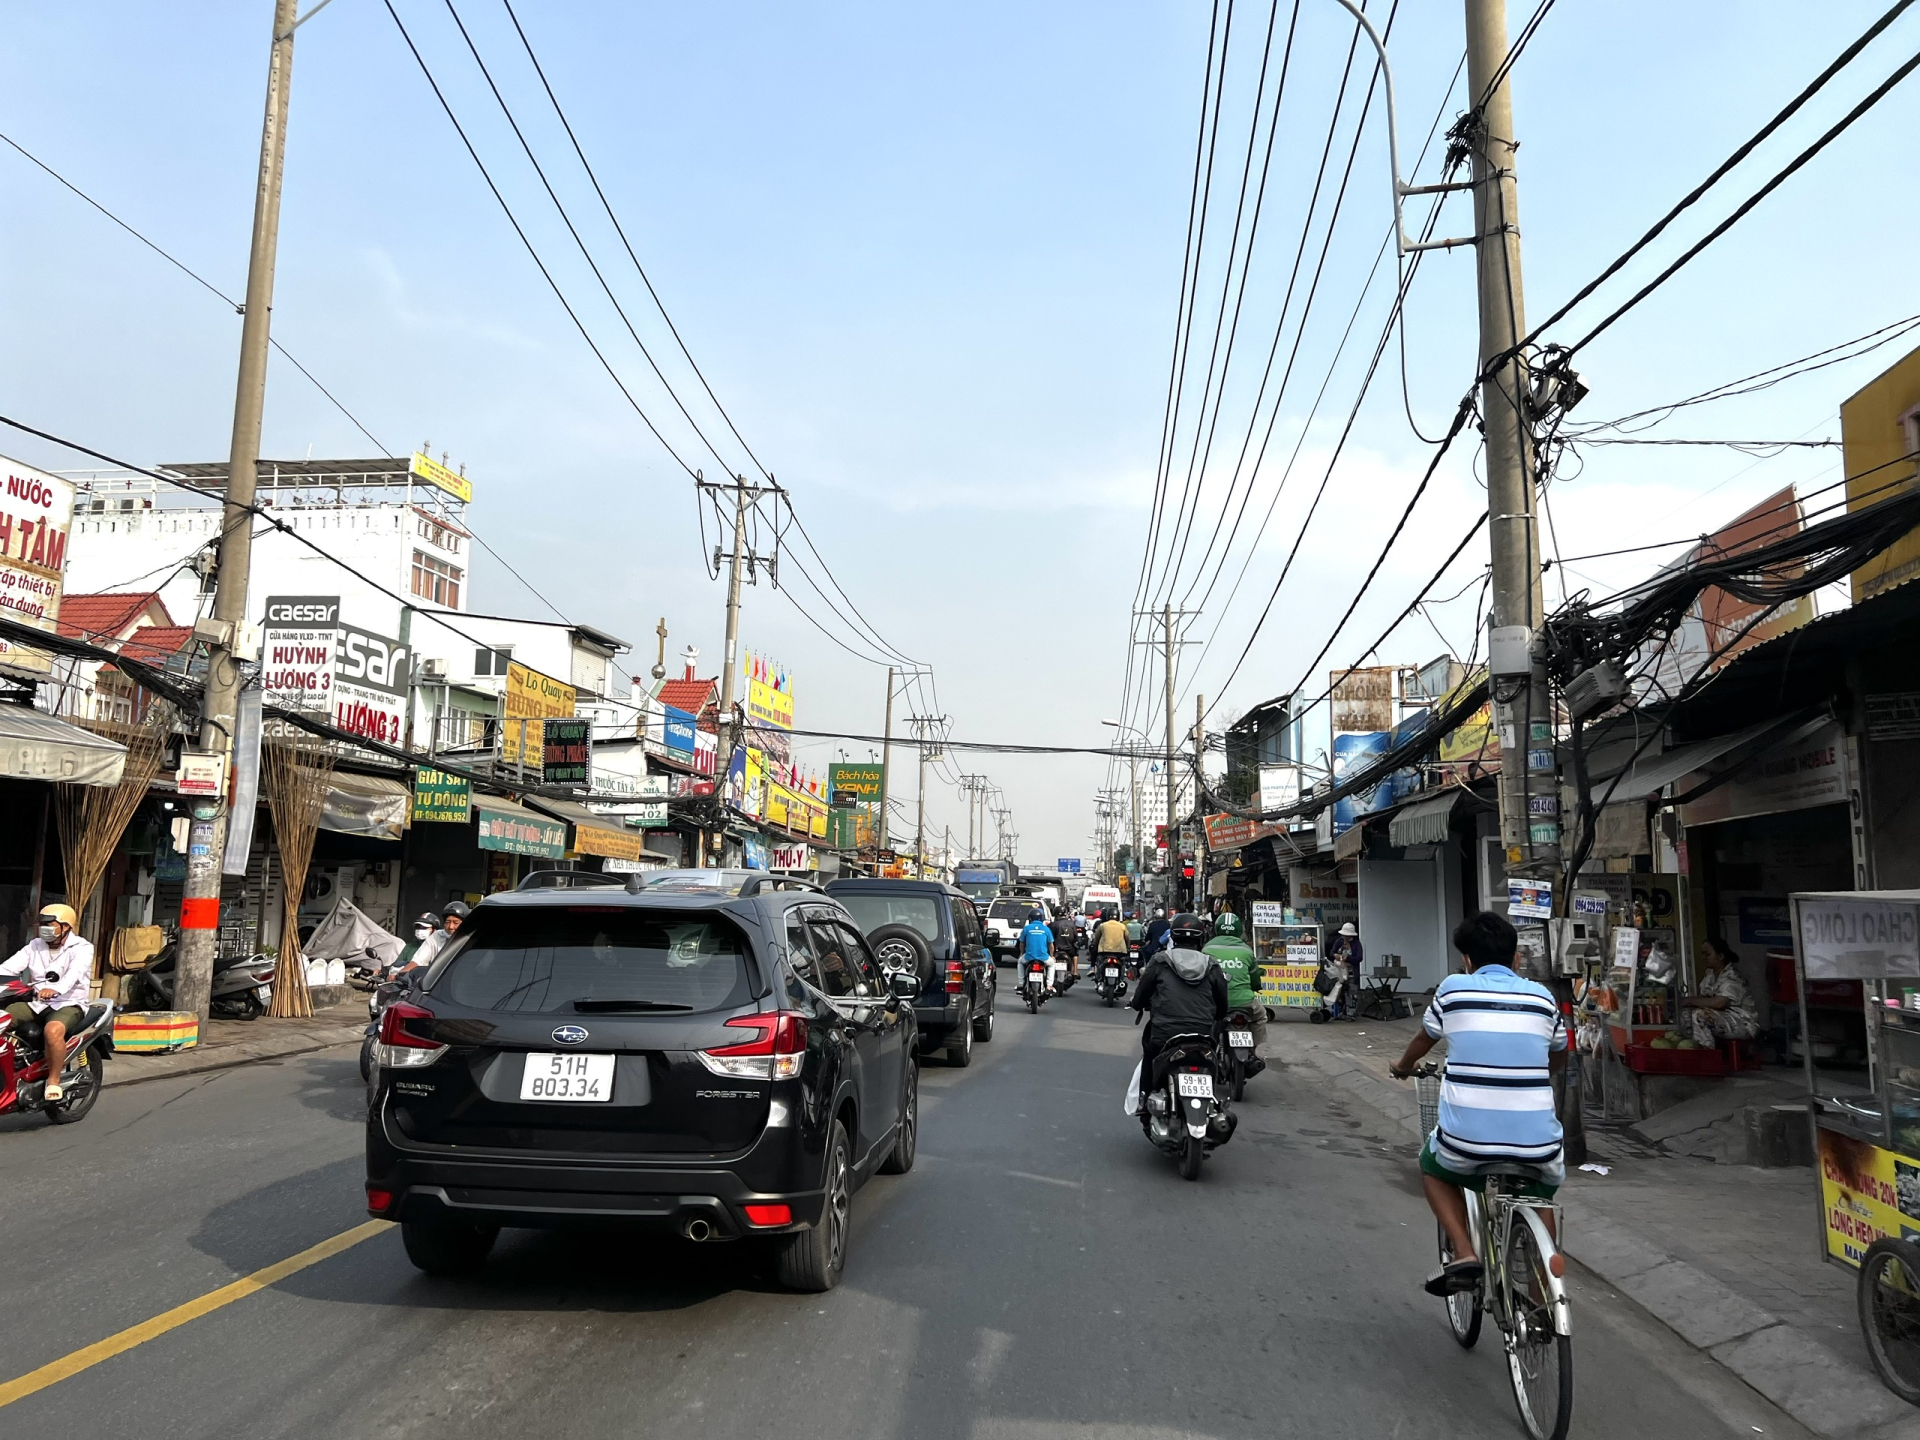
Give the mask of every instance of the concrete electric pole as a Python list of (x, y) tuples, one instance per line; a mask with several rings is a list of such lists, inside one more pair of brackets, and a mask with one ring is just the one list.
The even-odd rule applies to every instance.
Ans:
[[(199, 739), (200, 747), (230, 759), (240, 686), (237, 650), (247, 618), (253, 507), (262, 424), (297, 0), (276, 0), (262, 135), (213, 617), (227, 628), (209, 656)], [(220, 894), (225, 858), (227, 785), (219, 799), (194, 801), (180, 919), (181, 933), (173, 1006), (207, 1020), (218, 939)]]
[(1499, 784), (1501, 839), (1510, 871), (1544, 875), (1557, 865), (1559, 828), (1555, 814), (1533, 815), (1534, 791), (1557, 799), (1553, 771), (1553, 710), (1536, 638), (1543, 616), (1540, 558), (1526, 359), (1514, 351), (1526, 332), (1514, 161), (1516, 149), (1509, 82), (1501, 72), (1508, 50), (1504, 0), (1465, 0), (1468, 92), (1477, 99), (1477, 125), (1471, 138), (1481, 365), (1486, 374), (1481, 395), (1490, 518), (1491, 562), (1491, 625), (1498, 640), (1491, 668), (1502, 750)]

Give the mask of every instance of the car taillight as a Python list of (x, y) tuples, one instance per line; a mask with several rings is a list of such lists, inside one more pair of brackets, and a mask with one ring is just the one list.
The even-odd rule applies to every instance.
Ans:
[(723, 1023), (729, 1028), (758, 1031), (754, 1039), (695, 1053), (711, 1072), (737, 1078), (772, 1080), (792, 1078), (800, 1073), (808, 1043), (808, 1019), (798, 1012), (782, 1011), (732, 1017)]
[(958, 994), (964, 990), (964, 968), (962, 963), (958, 961), (949, 961), (946, 966), (945, 985), (946, 992), (950, 994)]
[(392, 1191), (369, 1184), (366, 1188), (367, 1206), (369, 1213), (377, 1217), (384, 1217), (392, 1208), (394, 1196)]
[(385, 1068), (413, 1068), (433, 1064), (448, 1049), (446, 1045), (425, 1037), (409, 1027), (435, 1018), (431, 1012), (416, 1006), (397, 1002), (388, 1006), (380, 1018), (378, 1061)]

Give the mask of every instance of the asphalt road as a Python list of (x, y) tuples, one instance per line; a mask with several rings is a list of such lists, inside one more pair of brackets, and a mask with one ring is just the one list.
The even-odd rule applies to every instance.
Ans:
[[(825, 1298), (782, 1293), (740, 1246), (634, 1243), (508, 1231), (482, 1276), (458, 1283), (419, 1276), (390, 1229), (0, 1407), (0, 1434), (53, 1435), (82, 1416), (86, 1432), (141, 1436), (553, 1437), (782, 1435), (1001, 1440), (1174, 1440), (1179, 1437), (1520, 1435), (1494, 1334), (1463, 1354), (1417, 1282), (1432, 1265), (1432, 1232), (1406, 1142), (1377, 1117), (1277, 1065), (1251, 1083), (1237, 1136), (1188, 1184), (1120, 1109), (1138, 1033), (1081, 985), (1034, 1017), (1008, 1010), (969, 1070), (925, 1069), (920, 1161), (908, 1177), (877, 1177), (857, 1197), (847, 1280)], [(0, 1386), (362, 1224), (362, 1092), (351, 1048), (286, 1061), (109, 1090), (80, 1126), (0, 1119), (0, 1205), (10, 1237), (0, 1290), (8, 1327)], [(1804, 1436), (1795, 1424), (1600, 1284), (1575, 1275), (1576, 1436)]]

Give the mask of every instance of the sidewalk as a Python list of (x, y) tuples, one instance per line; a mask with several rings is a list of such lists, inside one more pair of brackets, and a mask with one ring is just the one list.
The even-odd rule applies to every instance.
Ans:
[[(1764, 1169), (1666, 1153), (1622, 1128), (1597, 1126), (1588, 1118), (1589, 1161), (1607, 1167), (1607, 1176), (1572, 1169), (1559, 1197), (1566, 1217), (1565, 1252), (1815, 1433), (1836, 1440), (1920, 1440), (1920, 1414), (1885, 1389), (1867, 1360), (1856, 1317), (1853, 1276), (1822, 1259), (1817, 1181), (1811, 1168)], [(1417, 1103), (1412, 1085), (1392, 1079), (1387, 1070), (1417, 1030), (1418, 1020), (1314, 1026), (1281, 1020), (1270, 1027), (1270, 1052), (1285, 1065), (1320, 1076), (1406, 1128), (1411, 1161), (1418, 1132)]]
[(116, 1053), (106, 1065), (105, 1088), (192, 1074), (307, 1053), (334, 1046), (360, 1043), (367, 1023), (364, 998), (356, 993), (352, 999), (319, 1011), (306, 1020), (264, 1017), (251, 1021), (212, 1019), (204, 1029), (201, 1043), (190, 1049), (160, 1054)]

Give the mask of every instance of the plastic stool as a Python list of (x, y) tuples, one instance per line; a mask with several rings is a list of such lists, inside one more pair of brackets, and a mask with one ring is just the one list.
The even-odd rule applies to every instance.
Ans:
[(1762, 1067), (1756, 1038), (1729, 1038), (1722, 1041), (1721, 1048), (1727, 1070), (1731, 1072), (1757, 1070)]

